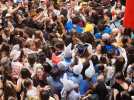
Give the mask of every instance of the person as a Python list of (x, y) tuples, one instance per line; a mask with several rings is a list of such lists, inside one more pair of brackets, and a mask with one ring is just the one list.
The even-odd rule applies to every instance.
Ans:
[[(21, 96), (21, 100), (24, 100), (26, 98), (29, 100), (35, 99), (33, 100), (39, 100), (39, 92), (36, 87), (33, 86), (33, 84), (32, 80), (28, 79), (24, 81), (24, 86), (26, 89), (26, 93), (22, 93), (25, 94)], [(25, 96), (26, 96), (26, 97), (25, 98)]]
[(33, 79), (33, 83), (35, 87), (42, 86), (40, 87), (45, 87), (43, 86), (47, 85), (47, 81), (46, 81), (44, 76), (45, 74), (43, 68), (38, 68), (37, 67), (36, 72), (32, 79)]
[(25, 68), (21, 69), (20, 75), (21, 74), (19, 79), (17, 80), (17, 84), (15, 84), (11, 82), (10, 82), (13, 86), (18, 94), (19, 95), (17, 95), (19, 99), (20, 97), (22, 92), (25, 91), (24, 82), (26, 80), (29, 78), (31, 78), (31, 74), (28, 69)]
[(2, 74), (1, 76), (0, 85), (1, 89), (0, 92), (1, 90), (0, 94), (0, 98), (3, 99), (3, 83)]
[(52, 99), (59, 100), (66, 99), (64, 100), (95, 99), (106, 100), (111, 98), (120, 100), (133, 98), (133, 92), (134, 88), (133, 83), (133, 65), (134, 61), (133, 57), (134, 45), (134, 32), (132, 28), (125, 27), (123, 23), (126, 6), (122, 4), (122, 0), (53, 0), (1, 0), (0, 3), (0, 75), (5, 78), (0, 80), (0, 94), (2, 95), (0, 99), (3, 98), (6, 100), (11, 99), (30, 99), (47, 100)]
[(125, 82), (123, 74), (121, 72), (117, 72), (119, 73), (116, 73), (115, 78), (115, 83), (112, 87), (114, 90), (114, 99), (117, 100), (121, 100), (121, 95), (123, 91), (127, 91), (128, 89), (128, 84)]

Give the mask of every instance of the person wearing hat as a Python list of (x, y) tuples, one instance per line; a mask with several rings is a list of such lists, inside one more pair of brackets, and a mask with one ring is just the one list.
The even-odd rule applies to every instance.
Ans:
[(87, 92), (87, 91), (91, 90), (91, 89), (93, 85), (93, 83), (92, 79), (95, 74), (95, 70), (91, 61), (90, 60), (90, 65), (85, 71), (85, 77), (81, 80), (80, 81), (80, 92), (81, 96), (85, 95)]
[(84, 79), (83, 78), (83, 76), (81, 74), (83, 67), (83, 65), (81, 64), (77, 64), (79, 65), (74, 65), (72, 69), (73, 73), (73, 74), (69, 79), (73, 81), (75, 83), (80, 84), (80, 80)]
[(61, 62), (64, 66), (66, 71), (70, 69), (69, 68), (72, 63), (72, 51), (71, 47), (72, 49), (72, 44), (70, 44), (65, 48), (63, 56), (64, 57), (62, 61)]
[(79, 100), (80, 99), (80, 95), (78, 89), (79, 85), (76, 83), (75, 83), (71, 80), (69, 80), (67, 75), (66, 72), (63, 76), (63, 79), (62, 77), (60, 81), (63, 83), (63, 88), (61, 92), (61, 95), (62, 99), (67, 100)]

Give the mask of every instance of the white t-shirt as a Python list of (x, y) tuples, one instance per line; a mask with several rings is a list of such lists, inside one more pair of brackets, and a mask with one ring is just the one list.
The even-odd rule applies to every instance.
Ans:
[(28, 98), (33, 97), (38, 97), (38, 92), (37, 88), (33, 87), (31, 88), (33, 89), (28, 90), (26, 95), (27, 95)]

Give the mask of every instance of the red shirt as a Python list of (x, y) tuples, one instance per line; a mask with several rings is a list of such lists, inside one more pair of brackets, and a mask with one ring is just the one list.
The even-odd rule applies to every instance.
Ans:
[(126, 0), (126, 8), (124, 22), (124, 26), (128, 28), (134, 29), (134, 0)]

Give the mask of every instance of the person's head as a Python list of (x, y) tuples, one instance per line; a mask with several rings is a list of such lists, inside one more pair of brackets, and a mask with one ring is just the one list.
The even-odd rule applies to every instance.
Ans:
[(31, 79), (26, 79), (24, 82), (24, 86), (26, 89), (30, 89), (32, 87), (33, 83)]
[(42, 39), (43, 37), (43, 33), (40, 31), (36, 31), (35, 34), (35, 38), (38, 39)]
[(120, 71), (122, 71), (123, 67), (125, 63), (125, 59), (122, 57), (117, 57), (115, 63), (114, 64), (117, 72)]
[(49, 45), (45, 45), (42, 47), (42, 51), (45, 55), (47, 59), (48, 57), (50, 59), (52, 56), (52, 52), (53, 46)]
[(30, 71), (26, 68), (22, 68), (20, 73), (21, 77), (21, 78), (26, 79), (31, 77), (31, 75)]
[(97, 66), (100, 73), (103, 73), (105, 69), (104, 65), (102, 64), (98, 64)]
[(41, 48), (42, 44), (42, 43), (41, 39), (36, 39), (35, 41), (34, 39), (35, 45), (35, 50), (37, 50)]
[(36, 11), (37, 14), (38, 12), (38, 14), (44, 11), (43, 10), (42, 8), (38, 8)]
[(59, 69), (56, 67), (55, 67), (51, 70), (50, 74), (53, 78), (54, 79), (58, 78), (60, 75), (61, 74)]
[(95, 65), (99, 63), (99, 60), (97, 55), (92, 55), (91, 59), (94, 65)]
[(121, 8), (122, 4), (121, 6), (121, 2), (117, 2), (116, 6), (118, 7), (116, 8)]
[(54, 12), (51, 16), (52, 16), (52, 20), (55, 21), (57, 20), (57, 16)]
[(28, 55), (28, 61), (33, 68), (33, 64), (37, 61), (37, 54), (32, 54)]
[(94, 46), (95, 45), (95, 41), (93, 35), (91, 33), (87, 32), (85, 33), (83, 33), (83, 34), (79, 36), (81, 41), (84, 43), (89, 43), (93, 45)]
[(55, 44), (55, 48), (57, 51), (64, 50), (64, 43), (65, 42), (61, 41), (58, 40), (54, 42), (57, 42)]
[(52, 67), (49, 63), (45, 62), (44, 64), (43, 62), (43, 67), (45, 72), (48, 73), (50, 73), (52, 69)]
[(124, 76), (122, 72), (117, 72), (115, 75), (115, 81), (119, 84), (123, 83), (124, 81)]
[(1, 57), (4, 57), (9, 55), (10, 49), (10, 45), (6, 43), (4, 43), (1, 45), (0, 54), (1, 52)]
[(79, 44), (75, 47), (77, 48), (77, 53), (79, 57), (81, 57), (85, 58), (90, 56), (92, 52), (92, 46), (88, 44)]
[(30, 44), (30, 49), (34, 51), (37, 51), (38, 49), (35, 41), (31, 41)]
[(121, 42), (124, 44), (122, 45), (126, 45), (128, 42), (129, 37), (127, 36), (123, 36), (121, 40)]
[(66, 46), (70, 44), (71, 42), (72, 44), (72, 36), (71, 35), (67, 35), (64, 37), (65, 43)]
[(53, 93), (51, 89), (47, 89), (49, 90), (44, 90), (40, 92), (40, 96), (41, 100), (49, 100), (50, 97), (50, 95), (52, 100), (55, 99), (53, 97)]
[(105, 56), (101, 56), (100, 58), (100, 62), (103, 64), (107, 64), (108, 60), (107, 62), (107, 57)]
[(46, 60), (46, 56), (44, 52), (39, 52), (37, 55), (38, 59), (37, 57), (37, 62), (41, 63), (42, 65)]
[(102, 49), (102, 46), (100, 44), (96, 46), (96, 51), (97, 53), (101, 53)]
[(39, 77), (43, 78), (44, 72), (43, 68), (37, 68), (36, 71), (36, 77), (41, 78)]
[(134, 64), (130, 65), (129, 65), (127, 69), (127, 77), (128, 77), (132, 78), (134, 73)]

